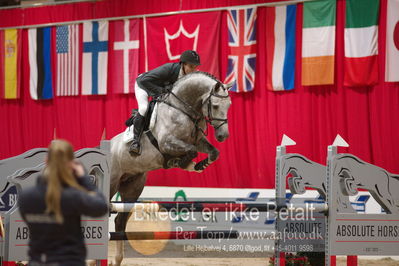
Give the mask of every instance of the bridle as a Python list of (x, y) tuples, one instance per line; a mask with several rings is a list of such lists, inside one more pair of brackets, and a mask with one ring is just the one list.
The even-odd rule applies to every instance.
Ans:
[[(203, 102), (202, 106), (208, 102), (208, 115), (206, 119), (205, 117), (206, 122), (213, 126), (215, 130), (228, 123), (228, 119), (213, 117), (212, 112), (212, 96), (219, 98), (227, 98), (229, 97), (228, 93), (227, 95), (220, 95), (215, 93), (215, 89), (219, 87), (222, 84), (218, 83), (217, 87), (213, 88), (210, 93), (206, 100)], [(219, 121), (222, 122), (218, 125), (216, 126), (212, 123), (215, 121)]]
[[(203, 102), (201, 106), (202, 111), (203, 106), (208, 103), (208, 109), (207, 107), (208, 113), (206, 117), (200, 112), (196, 111), (192, 106), (188, 104), (180, 98), (174, 93), (170, 90), (167, 94), (169, 94), (161, 100), (159, 99), (156, 101), (162, 102), (178, 110), (190, 118), (190, 119), (194, 124), (196, 129), (192, 134), (194, 137), (195, 132), (201, 131), (207, 137), (207, 127), (204, 131), (199, 125), (202, 120), (206, 120), (206, 124), (210, 124), (212, 126), (216, 129), (220, 128), (222, 126), (228, 122), (228, 119), (214, 117), (212, 114), (212, 97), (223, 98), (228, 98), (230, 95), (220, 95), (215, 93), (215, 90), (222, 85), (220, 82), (217, 82), (216, 86), (212, 89), (208, 97)], [(186, 110), (178, 107), (167, 101), (166, 101), (169, 95), (173, 95), (176, 99), (184, 105)], [(218, 126), (214, 125), (214, 121), (219, 121), (221, 122)], [(187, 109), (194, 113), (194, 116), (189, 114), (187, 111)]]

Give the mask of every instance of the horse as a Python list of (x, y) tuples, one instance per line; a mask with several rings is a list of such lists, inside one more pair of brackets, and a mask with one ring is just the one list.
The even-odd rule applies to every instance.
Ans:
[(399, 175), (390, 173), (384, 169), (374, 165), (365, 162), (351, 154), (340, 154), (335, 157), (332, 167), (332, 178), (339, 180), (340, 188), (340, 193), (344, 196), (353, 196), (357, 194), (359, 189), (367, 190), (388, 214), (399, 214), (399, 196), (396, 194), (399, 189)]
[[(294, 194), (304, 194), (307, 187), (315, 189), (320, 194), (324, 201), (327, 201), (326, 166), (320, 164), (310, 160), (304, 156), (299, 154), (285, 154), (282, 159), (282, 173), (285, 177), (291, 175), (287, 181), (290, 191)], [(339, 192), (333, 197), (337, 200), (338, 206), (338, 211), (344, 211), (348, 213), (356, 213), (351, 204), (348, 197), (343, 196)]]
[(290, 189), (293, 194), (304, 194), (306, 191), (306, 187), (315, 188), (321, 196), (326, 200), (326, 186), (325, 182), (326, 168), (325, 166), (312, 161), (305, 157), (299, 154), (287, 154), (283, 156), (282, 163), (282, 173), (285, 177), (291, 175), (288, 179), (288, 184)]
[[(9, 193), (11, 195), (17, 193), (16, 187), (9, 181), (9, 177), (14, 176), (22, 169), (35, 167), (44, 162), (47, 155), (47, 148), (36, 148), (31, 150), (27, 151), (20, 155), (5, 159), (0, 160), (0, 171), (1, 175), (0, 182), (0, 198)], [(12, 206), (6, 206), (2, 204), (4, 206), (0, 208), (4, 211)]]
[[(128, 144), (123, 139), (123, 132), (117, 135), (111, 139), (111, 163), (110, 186), (110, 199), (118, 191), (123, 202), (135, 202), (139, 197), (145, 185), (147, 172), (158, 169), (178, 167), (190, 171), (201, 172), (218, 158), (219, 152), (206, 138), (207, 125), (210, 124), (215, 129), (215, 137), (218, 142), (224, 142), (229, 136), (227, 116), (231, 101), (228, 90), (231, 86), (222, 83), (214, 77), (207, 73), (198, 71), (186, 75), (177, 81), (166, 95), (158, 99), (151, 116), (149, 130), (157, 141), (154, 145), (147, 134), (143, 134), (140, 141), (142, 149), (142, 154), (135, 156), (130, 155), (128, 151)], [(118, 213), (115, 219), (115, 231), (125, 231), (129, 213)], [(117, 241), (114, 265), (120, 265), (123, 258), (123, 241)], [(200, 153), (208, 153), (208, 157), (196, 164), (192, 161)]]

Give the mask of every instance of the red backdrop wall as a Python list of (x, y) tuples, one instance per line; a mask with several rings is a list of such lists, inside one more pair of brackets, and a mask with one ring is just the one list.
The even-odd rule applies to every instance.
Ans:
[[(297, 23), (296, 88), (289, 92), (272, 92), (266, 90), (266, 67), (265, 39), (268, 33), (264, 30), (266, 21), (264, 8), (258, 8), (258, 41), (256, 83), (254, 91), (249, 93), (231, 95), (233, 103), (229, 113), (230, 138), (224, 143), (217, 143), (210, 134), (211, 141), (221, 150), (221, 158), (202, 174), (189, 173), (179, 170), (157, 170), (149, 174), (147, 185), (247, 188), (274, 188), (274, 169), (275, 147), (280, 143), (282, 134), (286, 134), (297, 142), (297, 146), (287, 148), (289, 152), (299, 152), (320, 163), (325, 163), (327, 145), (331, 144), (338, 132), (351, 146), (342, 150), (356, 155), (365, 160), (385, 168), (391, 172), (399, 173), (399, 122), (399, 83), (384, 83), (386, 0), (381, 0), (379, 32), (379, 84), (372, 87), (347, 88), (343, 86), (344, 13), (345, 0), (337, 0), (337, 16), (335, 86), (325, 86), (301, 87), (300, 82), (301, 72), (302, 4), (298, 6)], [(56, 97), (52, 100), (34, 101), (30, 98), (28, 86), (28, 60), (24, 55), (22, 72), (23, 78), (23, 87), (21, 99), (15, 100), (0, 100), (0, 159), (20, 154), (31, 148), (47, 146), (53, 137), (55, 127), (57, 137), (68, 139), (74, 144), (75, 149), (97, 146), (105, 128), (107, 140), (124, 130), (123, 123), (136, 103), (133, 94), (125, 95), (109, 94), (104, 96)], [(0, 11), (0, 27), (128, 15), (256, 3), (265, 1), (235, 1), (231, 0), (205, 1), (126, 1), (106, 0), (98, 2), (63, 5), (62, 9), (58, 6)], [(227, 27), (222, 25), (222, 41), (219, 45), (222, 55), (220, 59), (221, 73), (214, 73), (224, 78), (227, 61)], [(23, 46), (24, 52), (27, 53), (27, 47)], [(26, 33), (23, 37), (26, 44)]]

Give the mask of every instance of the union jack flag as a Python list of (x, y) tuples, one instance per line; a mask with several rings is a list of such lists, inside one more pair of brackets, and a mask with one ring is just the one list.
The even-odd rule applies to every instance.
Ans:
[(227, 76), (224, 83), (229, 83), (234, 81), (234, 84), (231, 90), (235, 92), (243, 92), (252, 91), (254, 87), (256, 60), (256, 8), (249, 8), (245, 9), (235, 9), (229, 10), (228, 15), (229, 49)]

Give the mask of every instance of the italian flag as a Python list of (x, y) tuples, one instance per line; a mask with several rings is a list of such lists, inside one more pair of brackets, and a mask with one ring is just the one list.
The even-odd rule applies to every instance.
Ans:
[(378, 82), (378, 63), (377, 59), (378, 51), (378, 26), (379, 0), (352, 0), (346, 2), (345, 42), (345, 69), (344, 86), (357, 86), (372, 85)]
[(302, 57), (302, 85), (306, 86), (313, 85), (319, 85), (334, 84), (334, 66), (335, 46), (336, 0), (321, 0), (319, 1), (303, 3), (303, 26)]

